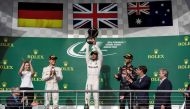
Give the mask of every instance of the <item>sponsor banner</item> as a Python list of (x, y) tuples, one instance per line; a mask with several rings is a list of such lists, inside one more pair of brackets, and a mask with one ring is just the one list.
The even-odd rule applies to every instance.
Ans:
[[(32, 38), (22, 37), (24, 38), (16, 37), (0, 37), (1, 43), (6, 43), (0, 45), (9, 45), (7, 46), (0, 46), (1, 53), (0, 64), (0, 76), (1, 90), (8, 90), (14, 86), (20, 86), (21, 78), (18, 74), (19, 69), (23, 60), (32, 60), (32, 64), (36, 74), (33, 79), (34, 89), (37, 90), (43, 90), (45, 86), (45, 82), (41, 80), (43, 66), (44, 67), (49, 65), (48, 58), (52, 54), (58, 57), (56, 64), (62, 69), (63, 73), (63, 80), (59, 82), (59, 90), (84, 90), (87, 76), (86, 68), (85, 53), (86, 50), (85, 45), (85, 38), (78, 39), (78, 38), (69, 39), (65, 38), (58, 38), (54, 39), (50, 38)], [(103, 63), (100, 75), (100, 90), (119, 90), (119, 82), (112, 77), (118, 72), (118, 68), (124, 65), (124, 60), (123, 56), (127, 53), (132, 53), (134, 58), (133, 63), (134, 67), (141, 65), (146, 65), (148, 69), (147, 75), (150, 76), (152, 81), (150, 89), (156, 89), (159, 83), (159, 68), (166, 68), (169, 72), (169, 79), (172, 81), (174, 90), (183, 90), (187, 87), (189, 79), (188, 78), (190, 66), (189, 63), (190, 57), (187, 51), (190, 51), (188, 44), (189, 40), (188, 41), (189, 35), (183, 36), (159, 37), (150, 38), (152, 37), (142, 38), (105, 38), (107, 39), (99, 38), (97, 39), (97, 43), (103, 53)], [(100, 96), (101, 99), (100, 102), (103, 106), (109, 103), (115, 104), (118, 103), (118, 94), (114, 93), (101, 93)], [(109, 102), (104, 99), (105, 96), (111, 96), (115, 99), (109, 101)], [(150, 103), (153, 104), (154, 102), (154, 94), (151, 94)], [(81, 104), (85, 104), (83, 100), (77, 103)], [(63, 95), (67, 96), (73, 94), (64, 93)], [(84, 97), (84, 93), (81, 93), (78, 95)], [(90, 46), (90, 50), (94, 50), (92, 46)], [(38, 96), (44, 96), (42, 95), (35, 95)]]

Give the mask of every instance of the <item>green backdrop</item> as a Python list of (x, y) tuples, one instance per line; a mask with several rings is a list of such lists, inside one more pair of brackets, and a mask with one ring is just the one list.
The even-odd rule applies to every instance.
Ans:
[[(21, 65), (23, 59), (32, 59), (32, 63), (36, 74), (33, 79), (34, 89), (38, 90), (43, 90), (45, 82), (41, 80), (41, 76), (43, 67), (48, 65), (48, 59), (49, 55), (53, 54), (58, 57), (57, 66), (62, 67), (63, 71), (63, 80), (59, 82), (59, 88), (62, 90), (85, 90), (86, 74), (86, 65), (84, 56), (85, 52), (84, 43), (85, 45), (85, 39), (73, 38), (47, 38), (13, 37), (1, 36), (0, 39), (0, 90), (9, 90), (11, 87), (20, 85), (20, 78), (18, 75), (18, 71)], [(104, 55), (103, 66), (101, 71), (100, 88), (103, 90), (115, 90), (119, 89), (119, 82), (114, 79), (113, 76), (118, 70), (118, 66), (123, 66), (124, 62), (123, 56), (127, 53), (132, 53), (134, 56), (133, 66), (146, 65), (148, 68), (148, 74), (152, 80), (151, 89), (155, 89), (158, 84), (158, 74), (159, 68), (164, 68), (168, 69), (169, 73), (169, 78), (172, 82), (174, 90), (183, 90), (187, 85), (189, 80), (188, 75), (190, 72), (190, 62), (189, 64), (190, 57), (189, 53), (190, 49), (190, 44), (189, 35), (185, 35), (183, 36), (154, 37), (134, 38), (98, 38), (97, 41)], [(99, 95), (103, 97), (107, 94), (107, 95), (116, 97), (119, 94), (115, 93), (106, 94), (108, 93), (103, 93)], [(73, 98), (69, 98), (62, 102), (69, 102)], [(114, 104), (117, 101), (109, 101)], [(67, 93), (64, 95), (72, 95)], [(102, 104), (106, 104), (106, 101), (102, 103)]]

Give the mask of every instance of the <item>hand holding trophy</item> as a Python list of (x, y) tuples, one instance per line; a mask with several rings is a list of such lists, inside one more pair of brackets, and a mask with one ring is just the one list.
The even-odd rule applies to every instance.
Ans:
[(96, 39), (95, 39), (98, 35), (98, 30), (95, 28), (90, 28), (88, 31), (88, 37), (86, 38), (86, 42), (89, 44), (94, 44)]

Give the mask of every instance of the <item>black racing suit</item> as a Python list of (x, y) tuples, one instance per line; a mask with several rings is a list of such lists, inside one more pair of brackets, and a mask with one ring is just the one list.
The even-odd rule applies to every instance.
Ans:
[[(133, 81), (136, 81), (137, 79), (137, 75), (135, 71), (135, 68), (131, 65), (130, 67), (126, 67), (128, 66), (126, 65), (122, 67), (120, 67), (118, 74), (115, 74), (119, 77), (115, 79), (119, 80), (117, 81), (120, 81), (120, 90), (131, 90), (129, 86), (129, 82), (126, 80), (125, 75), (129, 76)], [(125, 105), (126, 101), (127, 100), (129, 109), (133, 109), (134, 101), (134, 93), (132, 92), (133, 93), (127, 92), (121, 92), (120, 91), (119, 96), (120, 109), (125, 109)], [(126, 71), (128, 69), (131, 71), (131, 74), (127, 74)], [(120, 96), (124, 96), (124, 99), (120, 99)]]

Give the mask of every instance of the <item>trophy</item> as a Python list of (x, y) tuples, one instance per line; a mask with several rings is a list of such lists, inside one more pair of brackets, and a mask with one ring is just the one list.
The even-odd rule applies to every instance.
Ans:
[(86, 38), (86, 42), (89, 44), (93, 44), (93, 42), (98, 35), (98, 30), (95, 28), (90, 28), (88, 31), (88, 37)]

